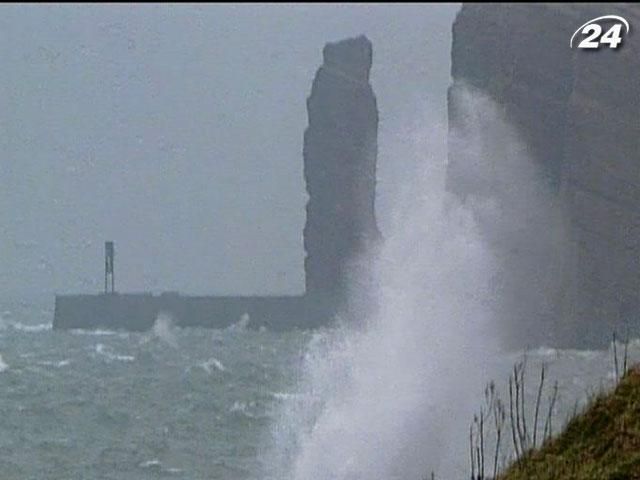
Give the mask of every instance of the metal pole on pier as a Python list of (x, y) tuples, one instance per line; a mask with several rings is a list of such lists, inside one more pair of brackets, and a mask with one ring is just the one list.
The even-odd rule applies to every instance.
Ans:
[[(114, 241), (106, 241), (105, 244), (105, 294), (115, 292), (114, 269)], [(109, 293), (109, 279), (111, 284)]]

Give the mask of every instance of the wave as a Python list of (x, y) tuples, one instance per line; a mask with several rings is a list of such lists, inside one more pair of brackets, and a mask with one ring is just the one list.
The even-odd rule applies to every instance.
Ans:
[(27, 333), (38, 333), (52, 330), (52, 323), (30, 324), (25, 324), (21, 322), (3, 322), (5, 328), (10, 328), (17, 331)]
[(43, 361), (37, 362), (38, 365), (45, 366), (50, 366), (54, 367), (59, 368), (66, 366), (67, 366), (71, 363), (69, 359), (63, 359), (65, 360), (57, 361)]
[(199, 364), (200, 367), (205, 370), (209, 374), (213, 373), (213, 369), (221, 372), (225, 372), (226, 370), (225, 366), (217, 359), (212, 357), (205, 361)]
[(248, 313), (243, 313), (238, 320), (238, 321), (227, 327), (225, 330), (229, 331), (240, 332), (246, 331), (250, 322), (250, 317)]
[(117, 354), (112, 352), (109, 347), (101, 343), (95, 344), (95, 353), (100, 356), (107, 359), (107, 361), (117, 361), (130, 362), (135, 361), (135, 357), (131, 355), (125, 355)]
[(114, 331), (110, 330), (99, 330), (101, 329), (95, 330), (77, 329), (73, 329), (69, 332), (74, 335), (100, 336), (109, 336), (120, 335), (121, 332)]
[(0, 373), (7, 371), (9, 369), (9, 365), (6, 363), (5, 362), (1, 354), (0, 357)]
[(158, 473), (172, 475), (176, 475), (181, 474), (184, 470), (177, 468), (164, 468), (160, 460), (156, 459), (151, 460), (143, 461), (138, 466), (142, 469), (147, 469)]
[(155, 321), (152, 330), (154, 337), (174, 348), (178, 348), (178, 344), (175, 325), (172, 316), (165, 312), (160, 312)]
[(230, 413), (239, 415), (247, 418), (254, 419), (258, 417), (252, 410), (256, 408), (256, 402), (250, 401), (251, 402), (239, 401), (235, 401), (229, 409)]
[(303, 394), (298, 393), (276, 392), (272, 392), (271, 395), (272, 395), (274, 399), (282, 401), (288, 401), (295, 400), (299, 399), (303, 397)]
[(140, 468), (142, 468), (161, 469), (162, 466), (160, 461), (157, 459), (152, 459), (154, 460), (150, 460), (142, 462), (139, 465)]

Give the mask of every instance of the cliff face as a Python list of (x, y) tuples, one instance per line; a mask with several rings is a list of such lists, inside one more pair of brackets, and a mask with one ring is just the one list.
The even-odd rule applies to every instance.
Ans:
[[(637, 334), (640, 311), (640, 103), (640, 36), (633, 31), (640, 22), (640, 7), (633, 5), (578, 5), (485, 4), (463, 6), (453, 26), (452, 66), (453, 82), (449, 92), (449, 129), (456, 129), (463, 122), (458, 105), (465, 84), (488, 94), (501, 108), (509, 122), (521, 135), (529, 156), (541, 172), (556, 210), (562, 210), (567, 231), (567, 242), (563, 249), (560, 286), (555, 293), (546, 323), (533, 312), (522, 313), (521, 322), (547, 329), (553, 333), (553, 342), (566, 345), (601, 344), (609, 340), (613, 329), (624, 332), (628, 324)], [(605, 14), (621, 15), (631, 23), (631, 31), (618, 49), (602, 48), (592, 51), (569, 48), (569, 40), (576, 29), (589, 20)], [(454, 146), (450, 148), (448, 188), (462, 197), (466, 193), (464, 156)]]
[(323, 52), (323, 64), (317, 71), (307, 103), (309, 125), (304, 134), (304, 174), (309, 198), (306, 208), (307, 219), (304, 231), (306, 293), (311, 299), (324, 300), (336, 306), (345, 299), (345, 295), (350, 284), (349, 277), (357, 271), (357, 257), (379, 237), (374, 210), (376, 172), (378, 116), (376, 99), (368, 80), (372, 61), (372, 45), (366, 37), (361, 36), (325, 45)]

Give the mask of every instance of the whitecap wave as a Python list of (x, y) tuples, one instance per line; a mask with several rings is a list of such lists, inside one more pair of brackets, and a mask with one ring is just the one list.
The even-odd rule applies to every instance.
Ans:
[(164, 312), (160, 312), (155, 321), (152, 330), (153, 336), (158, 339), (174, 348), (178, 348), (178, 344), (176, 330), (173, 319), (170, 314)]
[(69, 359), (63, 359), (65, 360), (55, 361), (45, 361), (37, 362), (38, 365), (45, 366), (51, 366), (57, 368), (61, 368), (65, 366), (67, 366), (71, 363)]
[(0, 357), (0, 373), (7, 371), (9, 369), (9, 365), (6, 363), (5, 362), (1, 354)]
[(111, 351), (110, 347), (106, 346), (102, 343), (98, 343), (95, 347), (95, 353), (100, 356), (104, 358), (108, 361), (119, 361), (130, 362), (135, 361), (135, 357), (131, 355), (127, 355), (117, 354)]
[(119, 332), (110, 330), (99, 330), (101, 329), (95, 330), (77, 329), (73, 329), (69, 332), (74, 335), (100, 336), (111, 336), (119, 334)]
[(52, 330), (52, 323), (30, 324), (24, 324), (20, 322), (14, 322), (12, 323), (8, 323), (8, 326), (17, 331), (28, 333), (37, 333)]
[(545, 358), (546, 357), (557, 357), (560, 355), (560, 351), (552, 347), (542, 346), (535, 349), (530, 352), (532, 356)]
[(303, 394), (297, 393), (275, 392), (271, 392), (272, 396), (276, 399), (282, 401), (286, 401), (295, 400), (300, 398), (304, 395)]
[(183, 472), (183, 470), (176, 468), (164, 468), (160, 460), (156, 459), (152, 459), (150, 460), (144, 461), (138, 464), (139, 468), (153, 471), (157, 473), (169, 475), (175, 475), (179, 474)]
[(157, 469), (161, 468), (161, 462), (157, 459), (154, 459), (146, 461), (140, 463), (139, 466), (141, 468), (153, 468)]
[(235, 401), (229, 410), (230, 413), (234, 413), (249, 418), (255, 418), (255, 415), (250, 410), (255, 407), (255, 402)]
[(242, 314), (237, 322), (231, 325), (226, 328), (227, 331), (234, 331), (239, 332), (246, 331), (250, 322), (250, 315), (246, 312)]
[(214, 369), (221, 372), (227, 371), (225, 367), (217, 358), (211, 357), (204, 362), (200, 363), (199, 366), (203, 369), (209, 374), (213, 373)]

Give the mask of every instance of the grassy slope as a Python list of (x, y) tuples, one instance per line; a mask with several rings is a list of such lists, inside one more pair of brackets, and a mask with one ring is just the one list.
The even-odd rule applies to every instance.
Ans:
[(520, 466), (514, 464), (503, 474), (499, 476), (499, 480), (566, 480), (570, 479), (599, 480), (614, 480), (640, 479), (640, 365), (628, 372), (613, 393), (598, 397), (585, 412), (573, 419), (559, 436), (549, 441), (540, 449), (527, 455), (521, 462)]

